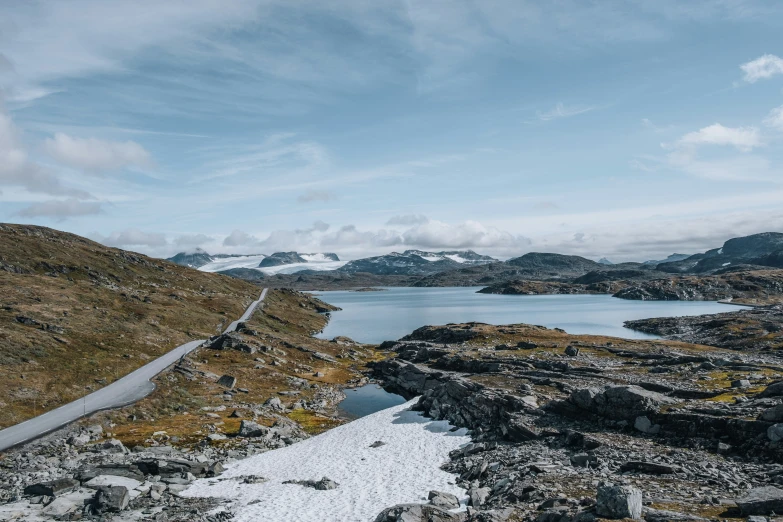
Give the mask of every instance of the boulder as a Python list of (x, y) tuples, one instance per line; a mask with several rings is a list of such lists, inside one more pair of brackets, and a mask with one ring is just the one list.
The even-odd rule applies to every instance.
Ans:
[(99, 475), (87, 481), (84, 485), (88, 488), (95, 489), (96, 490), (106, 486), (123, 486), (129, 490), (133, 490), (140, 486), (142, 482), (129, 478), (120, 476), (108, 475)]
[(778, 423), (771, 426), (767, 429), (767, 435), (768, 439), (772, 442), (780, 442), (783, 438), (783, 423)]
[(129, 490), (123, 486), (101, 486), (98, 490), (95, 499), (95, 508), (98, 513), (119, 512), (127, 508), (130, 500)]
[(257, 437), (266, 435), (270, 429), (253, 421), (246, 420), (242, 420), (240, 424), (239, 432), (239, 436), (246, 437)]
[(573, 357), (575, 357), (579, 355), (579, 348), (571, 345), (569, 345), (565, 350), (565, 355)]
[(275, 397), (272, 397), (265, 402), (264, 405), (276, 410), (281, 410), (285, 409), (282, 403), (279, 398)]
[(648, 474), (673, 474), (681, 471), (681, 467), (652, 462), (636, 461), (630, 461), (623, 464), (620, 468), (621, 472), (635, 471)]
[(26, 496), (42, 496), (56, 497), (77, 490), (80, 484), (79, 481), (69, 478), (61, 478), (51, 481), (38, 483), (25, 487), (24, 492)]
[(783, 490), (773, 486), (765, 486), (751, 489), (744, 498), (736, 500), (737, 505), (744, 516), (756, 515), (761, 516), (766, 516), (775, 513), (783, 513)]
[(761, 397), (774, 397), (783, 395), (783, 381), (778, 381), (767, 386), (758, 396)]
[(475, 487), (469, 489), (467, 493), (469, 498), (469, 505), (475, 508), (480, 507), (481, 505), (485, 504), (491, 493), (491, 488), (481, 487), (477, 488)]
[(642, 513), (642, 492), (637, 488), (630, 486), (604, 486), (598, 488), (596, 503), (596, 513), (600, 516), (616, 519), (628, 518), (639, 519)]
[(635, 385), (608, 387), (602, 390), (597, 388), (586, 388), (578, 390), (571, 394), (568, 401), (579, 408), (604, 417), (617, 420), (627, 420), (634, 419), (638, 416), (658, 412), (662, 406), (676, 403), (675, 400), (657, 392), (650, 391)]
[(749, 388), (751, 385), (750, 381), (746, 379), (738, 379), (740, 380), (735, 380), (730, 383), (731, 388)]
[(235, 386), (237, 381), (236, 377), (228, 375), (223, 375), (218, 379), (217, 384), (226, 388), (231, 389)]
[(783, 404), (780, 404), (768, 409), (767, 409), (760, 414), (759, 419), (760, 420), (772, 422), (779, 422), (783, 421)]
[(634, 428), (639, 431), (643, 433), (655, 435), (654, 434), (659, 434), (661, 427), (659, 424), (653, 424), (647, 416), (638, 416), (635, 420), (634, 424)]
[(466, 518), (466, 513), (452, 513), (448, 511), (432, 505), (414, 504), (401, 504), (383, 510), (376, 518), (374, 522), (463, 522)]
[(458, 497), (452, 494), (438, 491), (430, 491), (428, 497), (432, 505), (449, 510), (459, 508), (460, 504)]

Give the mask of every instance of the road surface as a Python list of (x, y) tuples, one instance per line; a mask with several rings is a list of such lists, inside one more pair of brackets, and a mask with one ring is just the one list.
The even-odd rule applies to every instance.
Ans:
[[(183, 357), (203, 344), (205, 340), (194, 340), (178, 347), (120, 379), (82, 398), (57, 408), (41, 415), (0, 431), (0, 451), (34, 439), (97, 411), (120, 407), (133, 403), (147, 396), (156, 388), (150, 380)], [(267, 289), (264, 289), (259, 299), (251, 304), (240, 319), (231, 323), (224, 333), (234, 331), (239, 323), (248, 319), (266, 296)]]

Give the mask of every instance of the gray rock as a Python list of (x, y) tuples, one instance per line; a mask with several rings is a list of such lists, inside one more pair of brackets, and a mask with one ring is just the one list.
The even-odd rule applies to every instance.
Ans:
[(570, 345), (565, 349), (565, 354), (568, 356), (575, 357), (579, 355), (579, 348), (571, 345)]
[(76, 490), (79, 486), (79, 481), (69, 478), (61, 478), (55, 480), (33, 484), (24, 488), (24, 494), (27, 496), (42, 496), (56, 497)]
[(779, 422), (783, 421), (783, 404), (779, 404), (762, 412), (759, 417), (760, 421), (761, 420), (772, 422)]
[(452, 513), (448, 511), (432, 505), (412, 504), (401, 504), (383, 510), (376, 518), (374, 522), (463, 522), (466, 518), (466, 513)]
[(266, 435), (270, 429), (253, 421), (247, 420), (242, 420), (240, 424), (239, 432), (239, 436), (246, 437), (257, 437)]
[(95, 498), (95, 505), (96, 509), (99, 513), (114, 512), (119, 512), (127, 508), (130, 500), (129, 490), (123, 486), (103, 486), (99, 488)]
[(429, 492), (428, 498), (431, 504), (448, 510), (455, 509), (460, 507), (459, 499), (455, 495), (448, 493), (433, 490)]
[(703, 518), (690, 514), (665, 510), (658, 510), (650, 508), (644, 508), (644, 519), (648, 522), (670, 522), (691, 521), (698, 522), (708, 520)]
[(104, 451), (109, 453), (124, 454), (130, 453), (129, 451), (122, 443), (122, 442), (116, 439), (109, 439), (104, 442), (95, 446), (95, 451)]
[(775, 513), (783, 513), (783, 490), (772, 486), (766, 486), (751, 489), (745, 497), (736, 501), (737, 505), (744, 516), (755, 515), (766, 516)]
[(76, 502), (68, 498), (57, 498), (45, 507), (41, 512), (42, 514), (47, 515), (56, 519), (62, 519), (67, 515), (76, 511), (79, 507)]
[(659, 424), (653, 424), (647, 416), (638, 416), (635, 420), (634, 424), (634, 428), (639, 431), (643, 433), (650, 434), (659, 434), (661, 427)]
[(264, 405), (276, 410), (281, 410), (285, 409), (282, 403), (278, 397), (272, 397), (265, 402)]
[(469, 489), (467, 493), (469, 498), (469, 505), (473, 507), (480, 507), (481, 505), (485, 504), (491, 493), (491, 489), (484, 487), (475, 487)]
[(740, 380), (735, 380), (731, 382), (731, 387), (734, 388), (749, 388), (751, 385), (750, 381), (746, 379), (738, 379)]
[(568, 400), (573, 404), (582, 409), (598, 415), (612, 419), (623, 420), (634, 419), (638, 416), (656, 412), (664, 405), (674, 404), (676, 401), (660, 393), (650, 391), (634, 385), (609, 387), (603, 390), (596, 388), (587, 388), (578, 390), (571, 394)]
[(642, 512), (642, 492), (637, 488), (630, 486), (604, 486), (598, 488), (596, 503), (596, 513), (600, 516), (618, 519), (627, 518), (640, 519)]
[(235, 386), (237, 381), (236, 377), (228, 375), (223, 375), (218, 379), (217, 384), (226, 388), (231, 389)]
[(780, 442), (783, 438), (783, 423), (779, 423), (771, 426), (767, 429), (767, 436), (770, 441), (775, 442)]
[(759, 395), (759, 397), (774, 397), (783, 395), (783, 381), (778, 381), (767, 386)]
[(649, 474), (673, 474), (682, 470), (677, 466), (670, 465), (652, 462), (636, 461), (630, 461), (623, 464), (620, 468), (620, 472), (636, 471)]

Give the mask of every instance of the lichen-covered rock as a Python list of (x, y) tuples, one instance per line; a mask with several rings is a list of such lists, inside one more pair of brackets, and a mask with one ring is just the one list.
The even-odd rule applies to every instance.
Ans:
[(637, 488), (630, 486), (605, 486), (598, 489), (596, 503), (596, 513), (600, 516), (617, 519), (627, 518), (640, 519), (642, 512), (642, 492)]
[(452, 513), (448, 511), (432, 505), (416, 504), (401, 504), (383, 510), (375, 519), (375, 522), (462, 522), (466, 520), (466, 513)]

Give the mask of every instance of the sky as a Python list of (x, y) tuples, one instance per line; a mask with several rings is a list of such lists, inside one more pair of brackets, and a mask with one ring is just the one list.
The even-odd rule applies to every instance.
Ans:
[(76, 233), (109, 245), (161, 257), (201, 247), (211, 253), (335, 252), (346, 260), (412, 248), (431, 250), (471, 249), (503, 259), (538, 250), (620, 261), (659, 259), (673, 253), (694, 253), (719, 246), (728, 238), (765, 231), (783, 231), (783, 3), (776, 0), (551, 0), (418, 0), (303, 2), (297, 0), (41, 1), (0, 0), (0, 221), (41, 225)]

